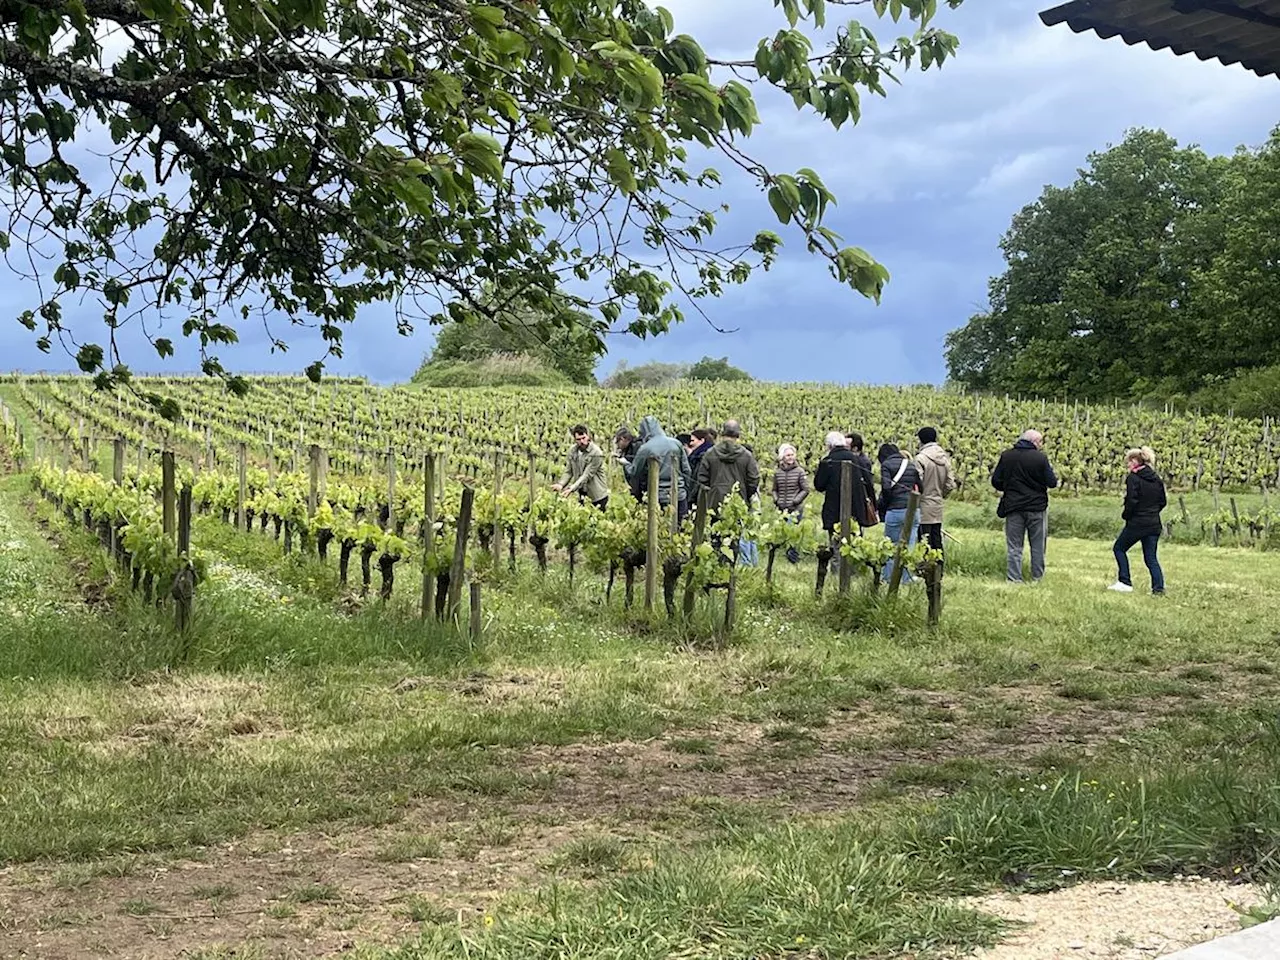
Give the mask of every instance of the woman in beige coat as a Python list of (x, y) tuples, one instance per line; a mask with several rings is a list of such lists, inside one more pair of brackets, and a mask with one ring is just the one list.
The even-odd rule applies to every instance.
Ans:
[(916, 433), (921, 445), (915, 459), (920, 478), (919, 539), (935, 550), (943, 551), (943, 501), (960, 486), (954, 474), (949, 456), (937, 441), (937, 430), (932, 427), (923, 427)]

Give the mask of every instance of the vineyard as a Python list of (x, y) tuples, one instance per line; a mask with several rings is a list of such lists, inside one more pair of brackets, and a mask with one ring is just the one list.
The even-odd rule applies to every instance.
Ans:
[[(713, 386), (657, 392), (379, 389), (362, 382), (258, 378), (242, 399), (203, 379), (141, 380), (134, 391), (98, 394), (80, 377), (12, 376), (0, 382), (0, 682), (9, 755), (0, 800), (0, 953), (68, 958), (107, 952), (146, 958), (348, 956), (381, 960), (730, 956), (898, 956), (994, 945), (1003, 925), (952, 896), (1004, 885), (1026, 890), (1184, 872), (1265, 883), (1280, 846), (1275, 761), (1276, 447), (1270, 422), (888, 388)], [(912, 448), (917, 427), (936, 423), (964, 481), (947, 508), (946, 580), (924, 548), (902, 549), (902, 564), (924, 584), (879, 583), (878, 568), (900, 549), (873, 530), (843, 542), (838, 575), (826, 582), (827, 542), (811, 498), (801, 524), (737, 501), (684, 523), (631, 497), (614, 463), (607, 511), (555, 495), (575, 423), (588, 423), (600, 442), (651, 413), (672, 431), (737, 416), (768, 480), (777, 444), (791, 441), (811, 473), (830, 428)], [(1065, 487), (1052, 498), (1049, 571), (1042, 585), (1016, 590), (1004, 583), (1004, 545), (986, 475), (998, 454), (1028, 425), (1040, 428)], [(1170, 480), (1165, 599), (1108, 594), (1125, 447), (1152, 443)], [(760, 567), (743, 567), (733, 542), (758, 542)], [(929, 600), (938, 581), (946, 587), (940, 616)]]
[[(363, 601), (375, 586), (383, 602), (392, 598), (399, 569), (412, 568), (422, 616), (456, 622), (467, 592), (471, 630), (478, 634), (482, 620), (480, 585), (514, 571), (527, 550), (545, 575), (551, 554), (562, 555), (571, 585), (583, 565), (607, 578), (606, 601), (620, 579), (626, 608), (635, 603), (637, 577), (643, 572), (645, 610), (662, 603), (669, 617), (693, 615), (699, 595), (727, 590), (722, 627), (731, 631), (738, 572), (735, 542), (756, 542), (766, 550), (765, 579), (772, 589), (776, 557), (793, 549), (818, 556), (814, 591), (821, 596), (831, 555), (815, 519), (802, 523), (740, 503), (699, 524), (638, 505), (628, 495), (614, 495), (606, 512), (553, 494), (573, 423), (589, 422), (607, 446), (615, 428), (655, 412), (673, 429), (740, 418), (745, 442), (763, 455), (790, 441), (813, 468), (821, 454), (819, 440), (831, 426), (859, 430), (874, 445), (887, 440), (910, 450), (917, 425), (938, 424), (970, 500), (988, 499), (986, 479), (999, 453), (1030, 423), (1045, 431), (1065, 492), (1079, 496), (1118, 488), (1124, 449), (1145, 442), (1165, 452), (1161, 468), (1173, 489), (1213, 488), (1215, 508), (1199, 520), (1199, 532), (1269, 543), (1273, 518), (1269, 491), (1280, 479), (1280, 456), (1270, 422), (963, 396), (924, 389), (708, 386), (675, 392), (382, 390), (354, 380), (318, 386), (292, 379), (258, 379), (249, 395), (238, 399), (213, 382), (192, 379), (142, 380), (135, 391), (99, 394), (85, 378), (19, 377), (6, 382), (6, 422), (25, 427), (17, 446), (32, 457), (32, 480), (45, 497), (98, 536), (148, 602), (176, 601), (178, 624), (185, 625), (206, 564), (190, 532), (191, 516), (205, 514), (278, 540), (284, 552), (336, 559), (338, 587)], [(930, 580), (934, 559), (922, 546), (902, 547), (874, 534), (845, 536), (835, 546), (878, 594), (880, 568), (898, 552), (901, 566)], [(1261, 491), (1262, 503), (1253, 513), (1219, 502), (1220, 491)], [(1166, 533), (1193, 527), (1184, 501), (1180, 514), (1171, 511)], [(930, 619), (936, 621), (942, 603), (930, 584)], [(613, 489), (625, 490), (615, 464)]]
[[(314, 387), (302, 380), (260, 379), (248, 397), (235, 398), (207, 380), (141, 380), (137, 392), (97, 393), (84, 378), (16, 378), (8, 385), (17, 411), (4, 417), (29, 424), (35, 484), (66, 515), (94, 531), (148, 601), (174, 599), (183, 626), (206, 564), (189, 530), (193, 510), (281, 540), (285, 553), (337, 554), (338, 586), (367, 599), (376, 567), (380, 599), (392, 599), (398, 567), (421, 564), (421, 616), (458, 620), (465, 581), (470, 582), (470, 628), (480, 632), (480, 582), (517, 569), (517, 542), (528, 544), (545, 574), (549, 548), (564, 553), (571, 583), (582, 561), (608, 574), (607, 599), (621, 572), (627, 609), (634, 603), (637, 571), (645, 569), (645, 609), (655, 607), (659, 582), (668, 616), (674, 616), (680, 582), (684, 617), (694, 612), (697, 594), (728, 590), (722, 625), (730, 629), (736, 601), (736, 541), (754, 541), (768, 550), (764, 573), (771, 587), (777, 554), (794, 548), (818, 553), (817, 594), (822, 592), (831, 553), (817, 528), (737, 505), (701, 525), (657, 516), (621, 494), (604, 513), (549, 491), (560, 470), (571, 424), (590, 422), (607, 445), (613, 430), (658, 410), (671, 425), (708, 425), (735, 416), (746, 424), (744, 442), (764, 452), (790, 441), (813, 466), (821, 455), (817, 440), (829, 426), (842, 426), (909, 449), (916, 424), (937, 424), (951, 446), (960, 480), (978, 495), (999, 453), (1029, 423), (1046, 432), (1065, 489), (1077, 495), (1116, 488), (1126, 447), (1149, 442), (1170, 453), (1161, 467), (1174, 488), (1261, 489), (1264, 505), (1255, 515), (1218, 509), (1208, 522), (1217, 542), (1223, 526), (1269, 541), (1273, 517), (1267, 492), (1280, 476), (1270, 422), (959, 396), (920, 389), (714, 388), (650, 394), (583, 390), (525, 392), (380, 390), (355, 380)], [(878, 571), (895, 553), (896, 543), (873, 536), (846, 536), (836, 547), (879, 590)], [(931, 577), (933, 558), (918, 546), (903, 550), (899, 565)], [(931, 583), (931, 621), (942, 608)], [(358, 585), (353, 584), (352, 558), (358, 558)], [(172, 419), (156, 416), (157, 400)]]

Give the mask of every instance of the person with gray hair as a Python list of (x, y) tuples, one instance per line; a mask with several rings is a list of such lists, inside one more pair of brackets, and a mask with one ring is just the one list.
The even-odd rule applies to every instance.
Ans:
[(1003, 452), (991, 477), (992, 486), (1002, 494), (996, 514), (1005, 520), (1007, 555), (1007, 580), (1016, 583), (1023, 582), (1023, 560), (1024, 538), (1030, 543), (1032, 580), (1037, 582), (1044, 576), (1047, 528), (1048, 490), (1058, 486), (1058, 480), (1043, 449), (1044, 437), (1038, 430), (1028, 429), (1011, 449)]
[(825, 437), (826, 454), (819, 463), (813, 479), (813, 488), (824, 496), (821, 514), (823, 527), (829, 535), (834, 535), (840, 521), (840, 493), (842, 462), (849, 461), (855, 463), (853, 499), (855, 519), (859, 517), (859, 479), (863, 481), (862, 496), (866, 496), (865, 480), (859, 467), (855, 453), (848, 447), (845, 434), (839, 431), (830, 431)]

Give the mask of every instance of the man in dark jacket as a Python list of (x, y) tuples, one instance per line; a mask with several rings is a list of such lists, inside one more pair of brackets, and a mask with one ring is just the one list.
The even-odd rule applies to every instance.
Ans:
[(616, 432), (614, 438), (614, 459), (622, 466), (625, 479), (630, 480), (631, 465), (641, 444), (628, 425), (623, 425)]
[(1043, 449), (1044, 441), (1040, 431), (1027, 430), (1013, 448), (1002, 453), (991, 479), (992, 486), (1003, 494), (996, 514), (1005, 520), (1007, 552), (1007, 580), (1020, 584), (1023, 580), (1022, 571), (1024, 537), (1030, 542), (1032, 579), (1037, 582), (1044, 576), (1047, 529), (1048, 490), (1057, 487), (1058, 480)]
[(813, 479), (814, 490), (823, 494), (822, 519), (823, 529), (832, 536), (840, 524), (840, 493), (842, 462), (851, 461), (855, 464), (853, 498), (853, 517), (861, 528), (866, 518), (859, 497), (874, 496), (869, 465), (864, 468), (853, 451), (847, 445), (845, 435), (834, 431), (826, 436), (827, 453), (819, 463)]
[(630, 488), (637, 501), (643, 501), (648, 483), (648, 462), (655, 458), (659, 464), (659, 502), (664, 508), (670, 505), (673, 470), (677, 489), (677, 515), (682, 521), (689, 510), (687, 496), (693, 483), (687, 454), (683, 446), (673, 437), (667, 436), (656, 417), (648, 415), (641, 420), (638, 437), (640, 445), (627, 472)]
[(741, 430), (737, 421), (731, 420), (724, 424), (718, 441), (700, 460), (696, 479), (697, 487), (709, 489), (709, 508), (714, 513), (722, 505), (736, 483), (741, 496), (749, 505), (757, 494), (760, 486), (760, 471), (755, 456), (740, 442)]

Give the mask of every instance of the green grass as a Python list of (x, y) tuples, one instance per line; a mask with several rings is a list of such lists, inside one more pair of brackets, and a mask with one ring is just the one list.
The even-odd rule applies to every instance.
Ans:
[[(350, 611), (336, 586), (335, 564), (284, 556), (275, 541), (201, 518), (198, 541), (214, 560), (187, 643), (176, 642), (167, 609), (145, 609), (96, 561), (97, 545), (59, 520), (56, 546), (40, 533), (22, 480), (0, 479), (0, 606), (18, 613), (0, 620), (0, 728), (8, 766), (0, 801), (0, 862), (57, 863), (64, 891), (107, 882), (137, 862), (274, 831), (374, 834), (367, 856), (386, 868), (470, 869), (520, 854), (539, 828), (561, 831), (534, 860), (543, 872), (479, 915), (408, 894), (395, 908), (424, 931), (401, 950), (362, 948), (357, 957), (453, 957), (880, 956), (993, 943), (1000, 926), (950, 899), (1005, 883), (1034, 890), (1090, 878), (1162, 876), (1193, 870), (1268, 877), (1280, 847), (1275, 606), (1280, 554), (1174, 543), (1162, 546), (1169, 596), (1108, 594), (1113, 572), (1108, 539), (1050, 539), (1048, 578), (1036, 587), (1005, 584), (999, 531), (958, 524), (949, 547), (942, 626), (927, 630), (920, 586), (894, 600), (812, 594), (812, 567), (783, 567), (771, 593), (757, 571), (743, 574), (739, 625), (723, 645), (707, 643), (719, 598), (702, 602), (692, 629), (604, 602), (602, 577), (585, 570), (571, 591), (559, 566), (543, 581), (528, 567), (485, 588), (491, 623), (478, 647), (416, 617), (416, 565), (401, 566), (395, 598)], [(303, 905), (341, 901), (343, 885), (299, 880), (267, 914), (286, 921)], [(237, 897), (235, 884), (182, 890), (215, 906)], [(82, 581), (105, 577), (110, 602), (86, 607)], [(454, 811), (457, 821), (422, 820), (421, 811)], [(144, 917), (150, 902), (137, 901), (124, 912)]]

